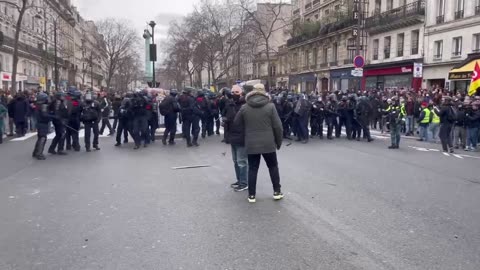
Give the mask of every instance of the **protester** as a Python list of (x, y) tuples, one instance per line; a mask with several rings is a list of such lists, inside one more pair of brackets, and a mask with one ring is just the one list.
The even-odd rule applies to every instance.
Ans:
[(0, 144), (4, 143), (3, 142), (4, 128), (4, 121), (5, 117), (8, 113), (8, 111), (4, 104), (0, 102)]
[(252, 203), (256, 202), (256, 188), (257, 176), (261, 157), (263, 156), (269, 170), (274, 192), (273, 198), (278, 201), (284, 197), (281, 191), (280, 178), (276, 150), (280, 149), (282, 144), (283, 134), (282, 124), (274, 105), (270, 101), (263, 84), (256, 84), (252, 92), (248, 93), (246, 97), (246, 105), (242, 106), (234, 121), (235, 125), (243, 125), (245, 132), (245, 145), (248, 156), (248, 188), (249, 194), (248, 201)]
[(441, 141), (443, 152), (447, 152), (452, 153), (454, 152), (453, 148), (452, 129), (455, 121), (456, 115), (456, 109), (453, 108), (452, 103), (451, 97), (447, 96), (443, 98), (442, 106), (440, 108), (436, 106), (432, 112), (440, 118), (440, 127), (439, 136)]

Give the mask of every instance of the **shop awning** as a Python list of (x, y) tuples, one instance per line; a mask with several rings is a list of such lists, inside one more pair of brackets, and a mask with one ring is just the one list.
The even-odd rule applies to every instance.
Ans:
[(467, 61), (452, 69), (449, 73), (449, 80), (470, 80), (474, 69), (477, 62), (480, 66), (480, 58), (474, 59), (468, 59), (467, 57)]

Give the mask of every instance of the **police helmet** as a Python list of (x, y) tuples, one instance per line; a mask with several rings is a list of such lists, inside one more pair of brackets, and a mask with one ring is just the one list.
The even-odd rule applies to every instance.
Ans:
[(176, 97), (178, 93), (177, 89), (171, 89), (170, 91), (170, 95), (175, 97), (175, 95)]
[(41, 92), (36, 96), (37, 102), (42, 103), (47, 103), (49, 99), (49, 97), (46, 93), (42, 92)]

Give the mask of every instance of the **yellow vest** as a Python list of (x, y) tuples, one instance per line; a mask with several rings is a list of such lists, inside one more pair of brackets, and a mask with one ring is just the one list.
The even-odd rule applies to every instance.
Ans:
[(433, 113), (432, 123), (440, 123), (440, 117), (436, 114), (434, 110), (432, 110), (431, 113)]
[(430, 113), (431, 113), (430, 109), (426, 108), (424, 108), (423, 111), (425, 114), (424, 118), (422, 119), (420, 123), (425, 124), (431, 123), (430, 122)]

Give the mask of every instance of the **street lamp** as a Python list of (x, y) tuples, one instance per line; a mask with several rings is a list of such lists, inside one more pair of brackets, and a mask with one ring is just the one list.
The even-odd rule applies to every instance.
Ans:
[(156, 54), (156, 46), (154, 38), (154, 29), (156, 25), (157, 24), (153, 21), (151, 21), (147, 24), (152, 28), (151, 37), (152, 35), (152, 43), (150, 46), (150, 59), (152, 62), (153, 69), (152, 78), (152, 88), (156, 88), (156, 84), (155, 67), (155, 63), (157, 59)]

